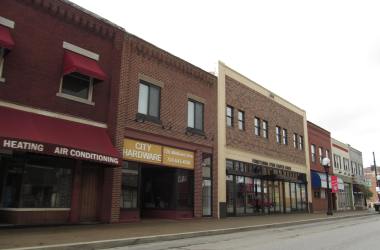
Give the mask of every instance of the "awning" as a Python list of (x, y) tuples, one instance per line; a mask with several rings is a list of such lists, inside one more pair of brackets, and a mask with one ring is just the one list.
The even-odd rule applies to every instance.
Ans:
[[(312, 188), (316, 189), (323, 188), (327, 188), (326, 174), (324, 173), (313, 171), (311, 171), (311, 174)], [(344, 185), (342, 185), (343, 181), (340, 177), (337, 177), (337, 183), (334, 184), (338, 186), (337, 188), (340, 190), (344, 190)], [(332, 186), (331, 178), (331, 175), (329, 175), (329, 186), (330, 190)]]
[(98, 62), (90, 58), (80, 55), (76, 53), (72, 52), (66, 50), (64, 56), (63, 76), (64, 75), (65, 75), (76, 72), (85, 75), (95, 78), (95, 79), (103, 81), (107, 79), (107, 75), (105, 73), (98, 64)]
[(4, 26), (0, 25), (0, 47), (11, 50), (14, 46), (15, 44), (9, 31), (9, 28), (8, 28)]
[(97, 127), (50, 117), (2, 107), (0, 107), (0, 115), (1, 119), (0, 126), (0, 148), (25, 151), (86, 160), (112, 165), (119, 165), (121, 157), (116, 149), (112, 144), (105, 128)]

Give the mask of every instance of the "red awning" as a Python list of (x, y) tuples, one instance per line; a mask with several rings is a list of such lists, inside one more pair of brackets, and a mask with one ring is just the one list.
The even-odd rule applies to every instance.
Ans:
[(10, 50), (11, 49), (13, 48), (15, 44), (10, 33), (8, 28), (4, 26), (0, 25), (0, 47), (2, 47)]
[(81, 74), (89, 76), (99, 80), (103, 81), (107, 79), (107, 75), (105, 73), (98, 64), (98, 62), (90, 58), (80, 55), (76, 53), (65, 50), (64, 59), (63, 76), (74, 72), (82, 73)]
[(0, 148), (27, 151), (66, 157), (95, 161), (106, 164), (119, 165), (121, 156), (112, 144), (105, 128), (97, 127), (46, 116), (26, 112), (8, 108), (0, 107), (0, 115), (1, 119), (0, 126)]

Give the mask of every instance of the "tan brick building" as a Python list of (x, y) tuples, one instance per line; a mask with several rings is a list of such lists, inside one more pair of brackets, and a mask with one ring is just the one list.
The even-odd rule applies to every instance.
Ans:
[(219, 63), (218, 84), (218, 169), (219, 174), (218, 181), (219, 213), (220, 217), (227, 215), (233, 216), (238, 215), (276, 213), (282, 213), (296, 211), (307, 211), (310, 198), (308, 183), (310, 172), (307, 142), (306, 112), (245, 77), (222, 63)]

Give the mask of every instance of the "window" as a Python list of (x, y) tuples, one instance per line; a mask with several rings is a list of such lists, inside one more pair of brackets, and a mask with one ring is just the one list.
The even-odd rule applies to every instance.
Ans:
[(276, 141), (279, 145), (281, 142), (281, 128), (278, 126), (276, 126)]
[(120, 196), (121, 202), (120, 201), (121, 208), (131, 209), (135, 209), (138, 208), (138, 184), (139, 174), (138, 167), (137, 163), (125, 161), (122, 170), (122, 183), (121, 198)]
[(211, 166), (212, 164), (211, 155), (205, 154), (203, 154), (202, 171), (202, 178), (203, 176), (202, 185), (202, 198), (203, 216), (211, 216), (212, 214), (212, 179)]
[(347, 158), (343, 157), (344, 171), (349, 171), (349, 160)]
[(254, 119), (254, 131), (255, 135), (260, 136), (260, 129), (261, 131), (260, 124), (260, 119), (256, 117)]
[(160, 94), (161, 88), (155, 85), (149, 83), (145, 81), (140, 80), (139, 91), (138, 109), (138, 113), (146, 116), (152, 118), (156, 121), (160, 119)]
[(322, 165), (323, 153), (323, 148), (321, 147), (318, 148), (319, 157), (319, 161)]
[(299, 149), (302, 150), (303, 150), (303, 149), (304, 145), (303, 147), (304, 143), (303, 140), (303, 136), (299, 136)]
[(293, 135), (293, 144), (294, 148), (296, 148), (297, 150), (298, 146), (297, 140), (298, 136), (295, 132)]
[(193, 100), (188, 100), (188, 128), (197, 129), (195, 130), (203, 131), (204, 129), (203, 119), (204, 115), (204, 104)]
[(231, 106), (227, 106), (226, 109), (226, 122), (228, 127), (233, 127), (233, 108)]
[(264, 120), (263, 120), (262, 124), (263, 136), (264, 138), (268, 138), (268, 122)]
[(316, 161), (316, 146), (312, 144), (311, 147), (311, 160), (314, 164)]
[(244, 130), (245, 128), (245, 117), (244, 117), (245, 115), (243, 111), (238, 111), (238, 126), (239, 130)]
[(1, 47), (0, 48), (0, 82), (3, 81), (4, 81), (3, 74), (4, 63), (5, 59), (4, 60), (5, 53), (5, 49)]
[(282, 132), (283, 143), (284, 145), (288, 145), (288, 134), (287, 129), (283, 129)]
[(330, 153), (328, 149), (326, 149), (325, 152), (325, 157), (326, 157), (330, 159)]
[(335, 153), (333, 156), (334, 160), (334, 166), (335, 168), (339, 168), (338, 161), (338, 157)]
[(3, 198), (0, 206), (6, 208), (70, 208), (71, 199), (72, 175), (72, 169), (66, 166), (71, 166), (76, 163), (71, 159), (66, 159), (51, 157), (26, 154), (21, 154), (14, 158), (3, 159), (1, 163), (5, 168), (6, 174), (1, 176), (2, 180), (4, 177)]
[(67, 75), (63, 75), (60, 91), (65, 97), (80, 101), (82, 100), (90, 102), (92, 101), (93, 83), (94, 78), (78, 73), (75, 72)]

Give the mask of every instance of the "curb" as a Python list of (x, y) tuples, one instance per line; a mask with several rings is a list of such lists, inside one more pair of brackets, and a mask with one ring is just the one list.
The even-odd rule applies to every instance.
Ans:
[(114, 239), (108, 240), (84, 242), (79, 242), (73, 243), (52, 245), (28, 247), (2, 249), (5, 250), (78, 250), (103, 249), (129, 246), (133, 245), (151, 243), (163, 241), (176, 240), (196, 237), (217, 235), (251, 231), (283, 227), (315, 223), (319, 222), (340, 220), (352, 218), (357, 218), (369, 216), (378, 215), (377, 213), (369, 214), (340, 216), (329, 218), (323, 218), (303, 220), (279, 223), (265, 224), (252, 226), (218, 229), (203, 231), (188, 232), (184, 233), (149, 236), (129, 238)]

